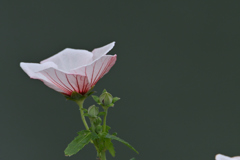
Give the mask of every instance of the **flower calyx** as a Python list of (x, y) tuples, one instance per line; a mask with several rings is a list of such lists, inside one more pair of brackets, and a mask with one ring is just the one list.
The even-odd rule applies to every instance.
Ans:
[(72, 92), (71, 95), (63, 95), (65, 96), (67, 100), (73, 100), (74, 101), (79, 100), (83, 99), (82, 100), (86, 99), (86, 98), (96, 92), (94, 91), (93, 90), (94, 86), (92, 87), (91, 88), (88, 92), (83, 95), (75, 91)]
[(107, 89), (104, 89), (102, 93), (99, 97), (97, 96), (92, 95), (94, 96), (92, 96), (95, 101), (104, 108), (113, 107), (115, 102), (119, 100), (121, 98), (115, 97), (113, 97), (110, 93), (105, 90)]

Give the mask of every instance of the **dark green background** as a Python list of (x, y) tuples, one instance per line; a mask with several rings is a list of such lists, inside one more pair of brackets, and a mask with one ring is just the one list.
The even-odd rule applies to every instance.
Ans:
[[(60, 1), (0, 0), (0, 7), (1, 84), (0, 138), (0, 160), (94, 160), (96, 155), (94, 147), (90, 145), (85, 148), (76, 155), (71, 157), (65, 157), (63, 151), (71, 140), (75, 137), (77, 132), (84, 129), (77, 105), (70, 101), (66, 101), (62, 95), (48, 88), (40, 81), (30, 79), (19, 67), (20, 62), (38, 62), (68, 47), (91, 50), (116, 40), (116, 45), (110, 54), (118, 54), (118, 59), (114, 67), (97, 84), (95, 89), (99, 95), (104, 88), (115, 96), (121, 97), (121, 101), (117, 102), (116, 106), (109, 110), (108, 123), (112, 128), (112, 132), (117, 131), (119, 136), (134, 146), (141, 153), (137, 155), (121, 143), (115, 142), (116, 158), (112, 158), (108, 153), (108, 159), (127, 160), (135, 156), (137, 160), (214, 160), (215, 154), (220, 153), (231, 156), (240, 155), (239, 145), (240, 141), (240, 67), (240, 0), (171, 0), (146, 1), (116, 0), (92, 0), (84, 1), (76, 0)], [(90, 98), (84, 103), (87, 108), (94, 100)]]

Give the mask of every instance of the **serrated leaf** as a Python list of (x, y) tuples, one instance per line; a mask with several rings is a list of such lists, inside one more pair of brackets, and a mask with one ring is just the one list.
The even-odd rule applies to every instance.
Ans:
[(102, 116), (106, 114), (106, 112), (99, 112), (97, 116)]
[(111, 139), (105, 139), (105, 144), (108, 151), (109, 149), (109, 153), (113, 156), (111, 157), (115, 157), (115, 150), (113, 146), (113, 142), (112, 144)]
[(92, 99), (93, 98), (95, 102), (99, 103), (99, 97), (94, 95), (92, 95)]
[(90, 131), (84, 130), (77, 133), (80, 134), (76, 137), (75, 138), (67, 147), (64, 152), (66, 156), (70, 156), (75, 154), (79, 151), (87, 144), (91, 141), (92, 135), (92, 133)]
[(114, 103), (119, 100), (121, 99), (119, 97), (115, 97), (112, 99), (112, 103)]
[(124, 144), (129, 147), (129, 148), (133, 150), (137, 153), (139, 154), (138, 151), (127, 142), (123, 140), (118, 137), (108, 134), (107, 133), (106, 138), (110, 138), (111, 139), (116, 140)]

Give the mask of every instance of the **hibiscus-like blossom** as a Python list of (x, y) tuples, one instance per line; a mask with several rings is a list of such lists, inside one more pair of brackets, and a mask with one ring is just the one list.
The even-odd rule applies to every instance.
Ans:
[(229, 157), (221, 154), (217, 154), (215, 158), (215, 160), (240, 160), (240, 156), (233, 157)]
[(44, 84), (53, 89), (66, 95), (70, 96), (73, 91), (77, 92), (83, 95), (89, 91), (98, 81), (101, 78), (109, 71), (111, 67), (115, 64), (117, 56), (115, 55), (105, 55), (114, 47), (115, 41), (109, 44), (100, 48), (97, 48), (90, 52), (86, 50), (77, 49), (73, 49), (67, 48), (53, 56), (38, 63), (25, 63), (21, 62), (20, 65), (23, 70), (28, 74), (30, 78), (37, 79), (41, 80)]

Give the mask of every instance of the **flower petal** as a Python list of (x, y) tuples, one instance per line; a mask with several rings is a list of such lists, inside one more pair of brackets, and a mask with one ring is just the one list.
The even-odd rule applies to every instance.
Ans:
[(44, 84), (45, 84), (49, 87), (59, 92), (64, 93), (66, 93), (62, 89), (58, 87), (50, 81), (49, 80), (49, 79), (44, 76), (44, 75), (40, 73), (41, 71), (52, 67), (52, 68), (56, 68), (57, 66), (52, 62), (48, 62), (43, 64), (31, 63), (27, 63), (21, 62), (20, 65), (21, 68), (27, 73), (29, 77), (34, 79), (38, 79), (44, 82)]
[(63, 90), (65, 94), (70, 95), (71, 95), (72, 92), (75, 91), (81, 94), (85, 94), (91, 87), (88, 80), (86, 76), (70, 74), (68, 74), (54, 68), (48, 68), (48, 69), (40, 71), (41, 74), (43, 75), (56, 86), (62, 90)]
[(92, 62), (92, 60), (93, 54), (87, 50), (75, 49), (74, 49), (67, 48), (62, 51), (49, 58), (42, 61), (39, 63), (43, 64), (47, 62), (54, 62), (58, 67), (58, 69), (63, 71), (68, 72), (72, 69), (86, 65)]
[(58, 87), (50, 82), (44, 81), (42, 81), (45, 85), (52, 89), (56, 91), (64, 94), (69, 94), (67, 93), (63, 90)]
[(215, 157), (215, 160), (232, 160), (232, 158), (221, 154), (217, 154)]
[(96, 84), (100, 78), (102, 78), (111, 68), (115, 63), (116, 61), (117, 55), (111, 56), (113, 55), (106, 55), (102, 57), (101, 58), (90, 65), (86, 66), (85, 69), (86, 76), (88, 77), (88, 80), (92, 86)]
[(76, 73), (74, 74), (80, 73), (85, 76), (87, 76), (88, 80), (91, 85), (92, 86), (96, 84), (100, 78), (102, 78), (111, 68), (115, 63), (116, 61), (117, 55), (105, 55), (91, 64), (83, 67), (81, 67), (71, 71), (72, 72)]
[(109, 44), (99, 48), (97, 48), (92, 51), (93, 55), (93, 61), (105, 55), (114, 47), (115, 43), (116, 42), (113, 42)]
[(32, 63), (26, 63), (22, 62), (21, 61), (20, 66), (29, 76), (30, 77), (34, 79), (45, 78), (40, 74), (36, 72), (38, 72), (45, 69), (53, 67), (53, 68), (57, 68), (56, 64), (52, 63), (54, 62), (49, 62), (44, 64)]
[(20, 65), (25, 72), (32, 78), (41, 80), (49, 87), (59, 92), (69, 95), (74, 91), (79, 92), (77, 93), (83, 94), (87, 93), (92, 86), (96, 84), (98, 80), (104, 76), (116, 62), (116, 55), (112, 56), (113, 55), (104, 55), (108, 52), (114, 47), (115, 42), (113, 42), (101, 48), (94, 49), (92, 53), (86, 50), (72, 49), (68, 48), (51, 57), (40, 62), (40, 64), (34, 63), (21, 63)]
[(240, 160), (240, 156), (231, 157), (234, 159), (232, 160)]

